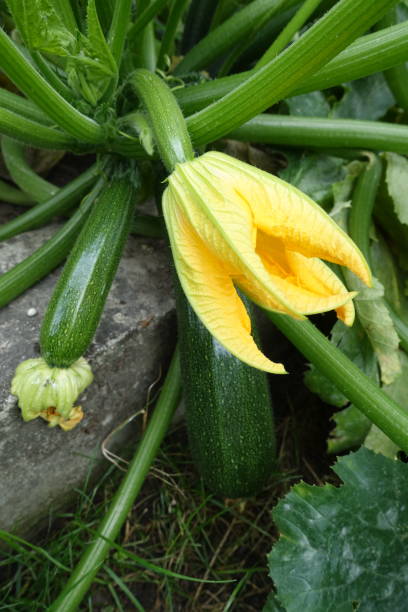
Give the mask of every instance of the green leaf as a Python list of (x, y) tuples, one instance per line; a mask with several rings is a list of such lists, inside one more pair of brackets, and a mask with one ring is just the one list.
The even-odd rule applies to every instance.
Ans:
[(268, 557), (270, 574), (276, 585), (279, 599), (289, 612), (335, 612), (359, 609), (368, 612), (405, 610), (408, 593), (406, 550), (406, 539), (408, 532), (408, 507), (406, 494), (408, 487), (408, 465), (363, 449), (340, 458), (333, 470), (345, 483), (338, 488), (328, 484), (323, 487), (310, 486), (302, 482), (295, 486), (276, 507), (272, 515), (282, 535)]
[(99, 21), (94, 0), (89, 0), (87, 10), (87, 37), (80, 34), (79, 39), (78, 52), (70, 57), (67, 67), (68, 82), (71, 87), (85, 98), (92, 106), (96, 106), (98, 102), (111, 84), (117, 77), (117, 66), (106, 41)]
[(60, 15), (51, 0), (7, 0), (10, 11), (24, 41), (30, 50), (37, 50), (41, 52), (45, 52), (59, 56), (66, 56), (73, 48), (75, 44), (75, 38), (72, 34), (66, 27)]
[(344, 89), (344, 94), (340, 101), (334, 104), (331, 114), (332, 117), (341, 118), (348, 118), (372, 120), (377, 120), (384, 116), (388, 110), (395, 104), (395, 100), (382, 73), (378, 73), (343, 85)]
[(401, 370), (398, 351), (399, 345), (399, 338), (385, 302), (383, 298), (384, 294), (384, 289), (377, 279), (373, 277), (373, 287), (367, 287), (350, 272), (347, 270), (344, 272), (348, 287), (359, 292), (354, 301), (359, 321), (364, 329), (368, 337), (379, 362), (382, 383), (389, 384), (400, 374)]
[(395, 212), (400, 222), (404, 224), (408, 224), (408, 201), (406, 196), (408, 187), (408, 160), (404, 157), (395, 153), (385, 153), (384, 156), (387, 162), (386, 169), (386, 182), (389, 194), (393, 201)]
[(280, 174), (281, 178), (295, 186), (310, 196), (313, 200), (322, 205), (331, 202), (333, 197), (332, 188), (333, 183), (341, 182), (346, 177), (346, 171), (344, 168), (344, 160), (338, 158), (325, 155), (311, 154), (306, 153), (301, 155), (294, 153), (289, 154), (285, 152), (288, 161), (288, 165)]
[(285, 608), (280, 604), (275, 594), (271, 593), (268, 598), (263, 609), (262, 608), (262, 612), (286, 612)]
[(330, 433), (327, 443), (328, 452), (331, 454), (337, 454), (343, 451), (360, 446), (364, 441), (372, 426), (371, 421), (352, 404), (346, 408), (336, 413), (332, 417), (335, 423), (335, 427)]
[(315, 91), (305, 94), (303, 94), (286, 99), (285, 101), (289, 109), (289, 114), (296, 116), (323, 117), (328, 117), (330, 111), (330, 107), (325, 97), (321, 91)]
[(405, 300), (400, 291), (399, 277), (396, 265), (392, 255), (387, 245), (381, 236), (377, 236), (375, 240), (371, 243), (370, 252), (371, 267), (375, 272), (376, 276), (384, 288), (384, 296), (386, 300), (394, 309), (399, 314), (404, 304)]

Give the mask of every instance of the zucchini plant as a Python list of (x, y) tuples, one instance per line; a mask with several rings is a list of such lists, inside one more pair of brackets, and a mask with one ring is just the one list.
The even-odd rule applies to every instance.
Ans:
[[(85, 354), (95, 332), (129, 232), (168, 238), (176, 273), (179, 344), (158, 405), (159, 415), (151, 423), (127, 478), (96, 538), (52, 610), (73, 610), (80, 602), (119, 529), (165, 433), (182, 386), (193, 455), (208, 487), (222, 496), (239, 497), (258, 493), (275, 466), (274, 426), (267, 374), (285, 374), (285, 364), (273, 361), (273, 347), (262, 353), (248, 299), (268, 312), (269, 318), (312, 363), (305, 383), (332, 403), (345, 408), (342, 423), (359, 422), (360, 437), (349, 434), (342, 449), (363, 442), (372, 448), (408, 451), (408, 414), (397, 393), (389, 389), (401, 372), (400, 348), (408, 346), (406, 316), (399, 289), (396, 296), (387, 285), (371, 252), (373, 212), (385, 253), (395, 232), (403, 271), (407, 214), (400, 194), (407, 170), (406, 87), (401, 84), (408, 58), (408, 17), (406, 4), (391, 0), (305, 0), (256, 0), (242, 3), (151, 0), (106, 2), (98, 0), (6, 0), (0, 3), (0, 129), (2, 155), (12, 182), (0, 181), (0, 198), (29, 208), (0, 228), (0, 241), (43, 225), (56, 215), (67, 217), (61, 229), (36, 252), (0, 277), (0, 304), (4, 306), (67, 259), (40, 328), (41, 355), (19, 364), (12, 385), (25, 421), (39, 417), (66, 430), (79, 426), (84, 414), (76, 399), (94, 378)], [(36, 173), (25, 158), (26, 147), (93, 155), (94, 163), (69, 184), (60, 189)], [(241, 160), (218, 149), (235, 150), (231, 141), (258, 144), (266, 158), (284, 158), (286, 167), (280, 177), (251, 163), (251, 146), (243, 145), (250, 159)], [(135, 205), (161, 182), (159, 163), (167, 174), (162, 204), (166, 233), (161, 218), (135, 214)], [(328, 340), (306, 317), (333, 309), (339, 320)], [(314, 152), (299, 158), (298, 147), (319, 149), (323, 158), (318, 190), (309, 176), (320, 169)], [(340, 174), (321, 196), (323, 176), (334, 169)], [(372, 369), (355, 348), (362, 333)], [(374, 100), (369, 112), (364, 111), (366, 99)], [(339, 422), (331, 438), (340, 438)], [(397, 268), (398, 285), (404, 272)]]

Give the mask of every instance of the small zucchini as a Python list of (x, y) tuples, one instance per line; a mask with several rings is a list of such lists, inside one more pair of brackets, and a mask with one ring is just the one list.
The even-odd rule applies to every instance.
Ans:
[[(199, 470), (209, 488), (217, 494), (232, 498), (256, 494), (265, 484), (273, 469), (275, 460), (275, 438), (273, 412), (266, 374), (245, 364), (233, 356), (216, 341), (193, 312), (179, 285), (177, 292), (177, 308), (179, 327), (180, 357), (188, 433), (193, 456)], [(250, 315), (251, 305), (245, 299), (245, 304)]]
[(50, 301), (42, 324), (40, 336), (41, 354), (50, 367), (68, 367), (83, 355), (94, 335), (130, 229), (135, 202), (135, 173), (131, 176), (114, 174), (102, 191), (94, 205), (68, 258)]

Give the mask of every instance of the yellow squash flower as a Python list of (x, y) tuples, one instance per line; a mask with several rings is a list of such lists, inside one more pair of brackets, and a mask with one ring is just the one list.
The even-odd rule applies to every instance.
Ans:
[(193, 160), (178, 165), (168, 179), (168, 185), (163, 196), (163, 211), (169, 235), (176, 268), (183, 289), (193, 309), (213, 336), (234, 355), (251, 366), (273, 373), (285, 373), (284, 365), (269, 360), (257, 347), (251, 335), (250, 319), (236, 289), (240, 289), (253, 301), (266, 309), (300, 318), (307, 315), (335, 309), (339, 318), (348, 326), (354, 321), (353, 292), (349, 292), (337, 276), (321, 259), (346, 266), (367, 284), (371, 285), (371, 274), (366, 261), (354, 243), (322, 209), (301, 191), (272, 175), (218, 152), (209, 152)]

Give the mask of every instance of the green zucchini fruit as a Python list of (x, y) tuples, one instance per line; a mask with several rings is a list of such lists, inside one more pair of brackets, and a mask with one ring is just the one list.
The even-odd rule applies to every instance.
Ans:
[[(236, 498), (256, 494), (264, 486), (274, 467), (275, 459), (275, 438), (273, 412), (266, 374), (245, 364), (232, 355), (214, 339), (195, 314), (184, 295), (179, 285), (177, 295), (177, 307), (181, 366), (187, 427), (193, 458), (205, 482), (212, 491), (225, 497)], [(245, 300), (246, 307), (251, 315), (251, 305)]]
[(48, 306), (42, 325), (40, 335), (41, 354), (50, 367), (68, 367), (85, 353), (94, 335), (131, 226), (135, 201), (135, 183), (138, 178), (133, 170), (133, 176), (128, 173), (123, 175), (113, 174), (95, 203), (64, 267)]

